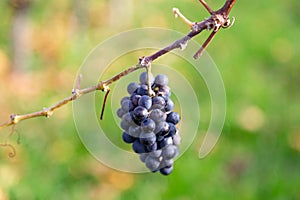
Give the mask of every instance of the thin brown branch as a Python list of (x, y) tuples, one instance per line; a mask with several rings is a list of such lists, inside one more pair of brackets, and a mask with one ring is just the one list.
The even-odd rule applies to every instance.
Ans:
[(125, 76), (138, 69), (144, 68), (145, 67), (139, 64), (138, 65), (131, 67), (123, 71), (111, 78), (106, 81), (103, 82), (104, 85), (109, 85), (114, 82), (118, 80), (124, 76)]
[[(204, 30), (213, 30), (215, 33), (212, 33), (206, 41), (198, 52), (200, 51), (200, 54), (207, 47), (212, 38), (221, 27), (223, 28), (227, 28), (231, 26), (232, 24), (230, 20), (228, 15), (234, 4), (235, 4), (236, 0), (227, 0), (224, 5), (223, 7), (216, 11), (211, 11), (211, 14), (212, 13), (210, 17), (200, 22), (196, 22), (192, 23), (191, 31), (185, 36), (183, 38), (179, 39), (173, 43), (162, 49), (149, 56), (145, 57), (144, 58), (143, 62), (146, 66), (147, 65), (163, 55), (173, 50), (178, 48), (180, 49), (184, 49), (188, 43), (192, 38), (200, 33)], [(191, 22), (188, 20), (186, 21), (184, 16), (180, 13), (182, 19), (188, 24)], [(203, 1), (199, 1), (203, 4), (208, 5)], [(175, 9), (176, 13), (179, 11)], [(209, 9), (206, 7), (205, 5), (206, 9)]]
[(10, 115), (10, 120), (0, 125), (0, 129), (13, 125), (14, 125), (24, 120), (26, 120), (32, 118), (39, 117), (43, 116), (48, 117), (52, 116), (53, 112), (57, 109), (67, 104), (83, 95), (93, 92), (97, 90), (107, 91), (107, 86), (116, 81), (130, 73), (136, 70), (143, 68), (144, 66), (137, 65), (133, 67), (131, 67), (123, 71), (111, 78), (96, 85), (79, 90), (80, 89), (74, 89), (71, 96), (67, 97), (54, 105), (50, 107), (42, 109), (42, 110), (26, 114), (20, 114), (22, 115), (14, 114)]
[[(232, 8), (236, 1), (237, 0), (227, 0), (223, 7), (216, 11), (212, 11), (209, 7), (204, 1), (200, 1), (203, 5), (211, 14), (209, 18), (204, 20), (200, 22), (195, 22), (191, 24), (191, 31), (187, 35), (164, 48), (156, 52), (149, 56), (140, 58), (139, 63), (135, 66), (129, 68), (123, 71), (111, 78), (105, 81), (102, 81), (96, 85), (88, 87), (83, 89), (79, 89), (80, 81), (78, 83), (76, 89), (73, 90), (71, 96), (67, 97), (54, 105), (50, 107), (42, 109), (42, 110), (26, 114), (12, 114), (7, 122), (0, 124), (0, 129), (16, 124), (24, 120), (37, 117), (43, 116), (50, 117), (55, 110), (67, 104), (72, 101), (77, 99), (81, 96), (98, 90), (105, 91), (106, 93), (104, 101), (106, 101), (108, 94), (110, 84), (131, 73), (136, 70), (149, 66), (153, 61), (165, 54), (177, 48), (184, 49), (186, 46), (189, 40), (200, 33), (204, 30), (214, 30), (209, 37), (204, 43), (198, 53), (203, 51), (208, 45), (211, 40), (215, 35), (219, 28), (227, 28), (231, 25), (228, 14)], [(9, 144), (2, 144), (2, 146), (9, 147)], [(187, 19), (183, 16), (182, 14), (182, 19)], [(190, 25), (190, 21), (185, 21)], [(103, 113), (104, 111), (105, 103), (103, 107)]]
[(213, 14), (213, 11), (204, 0), (199, 0), (200, 2), (206, 9), (210, 14)]
[(100, 117), (100, 120), (103, 120), (103, 117), (106, 104), (108, 96), (110, 92), (110, 89), (107, 89), (104, 99), (102, 106)]
[(208, 45), (211, 41), (219, 29), (216, 29), (218, 30), (212, 32), (203, 44), (199, 50), (195, 53), (194, 57), (195, 59), (199, 58), (202, 54), (204, 50)]
[(173, 8), (173, 12), (176, 18), (179, 17), (181, 19), (182, 19), (183, 22), (189, 26), (190, 29), (193, 25), (193, 22), (192, 22), (188, 19), (180, 12), (178, 8)]
[(226, 0), (226, 1), (223, 7), (216, 12), (222, 13), (227, 16), (228, 16), (231, 10), (236, 2), (236, 0)]

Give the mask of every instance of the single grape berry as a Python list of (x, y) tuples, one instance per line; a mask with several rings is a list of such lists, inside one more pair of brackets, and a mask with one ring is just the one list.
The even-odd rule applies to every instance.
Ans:
[(162, 149), (167, 146), (173, 144), (173, 138), (171, 137), (166, 137), (164, 138), (160, 141), (156, 142), (158, 143), (158, 149)]
[(125, 111), (121, 108), (120, 107), (117, 111), (117, 115), (119, 118), (123, 118), (122, 117), (125, 113)]
[(129, 125), (133, 125), (134, 123), (130, 114), (130, 113), (127, 112), (127, 113), (122, 116), (122, 120), (127, 122)]
[(159, 129), (157, 133), (156, 134), (160, 136), (165, 136), (169, 133), (170, 129), (170, 127), (169, 123), (165, 122), (161, 122), (159, 125)]
[(148, 110), (150, 109), (152, 105), (152, 101), (151, 97), (148, 96), (148, 95), (145, 95), (141, 96), (138, 102), (138, 105), (144, 107)]
[(154, 144), (156, 141), (156, 137), (154, 133), (146, 133), (142, 132), (140, 135), (140, 143), (146, 146), (150, 146)]
[(172, 159), (176, 156), (178, 152), (178, 148), (174, 145), (170, 145), (166, 146), (163, 150), (162, 148), (162, 156), (165, 160), (169, 160)]
[(167, 76), (163, 74), (160, 74), (156, 76), (154, 82), (156, 85), (161, 85), (159, 86), (168, 85), (168, 77)]
[(167, 101), (169, 100), (171, 93), (170, 88), (168, 86), (164, 85), (165, 86), (160, 86), (159, 85), (157, 94), (160, 96), (161, 96)]
[(135, 82), (133, 82), (129, 84), (127, 88), (127, 92), (130, 94), (134, 93), (139, 87), (139, 84)]
[(149, 117), (156, 122), (156, 123), (165, 121), (167, 116), (167, 114), (161, 110), (159, 109), (156, 109), (152, 110)]
[(155, 130), (155, 123), (152, 119), (148, 118), (144, 120), (141, 124), (142, 131), (147, 133), (152, 132)]
[(151, 145), (147, 145), (146, 148), (148, 152), (156, 152), (157, 150), (157, 148), (158, 146), (156, 142), (155, 143)]
[(165, 105), (165, 99), (163, 97), (159, 96), (155, 96), (152, 100), (152, 109), (164, 109)]
[(130, 123), (129, 122), (122, 119), (122, 120), (120, 124), (121, 128), (125, 131), (128, 131), (130, 126)]
[[(149, 154), (149, 156), (159, 158), (161, 156), (162, 150), (154, 150), (156, 151), (151, 151)], [(157, 143), (155, 143), (156, 145), (157, 147)]]
[(129, 100), (131, 99), (125, 99), (127, 100), (123, 100), (122, 105), (121, 103), (122, 108), (125, 113), (128, 112), (133, 109), (134, 106), (133, 105), (131, 101)]
[(136, 120), (141, 121), (145, 119), (146, 119), (146, 118), (148, 114), (148, 113), (147, 109), (141, 106), (136, 107), (133, 111), (133, 116)]
[(133, 143), (134, 142), (136, 138), (132, 136), (125, 132), (124, 132), (122, 136), (124, 142), (129, 143)]
[[(131, 82), (127, 87), (127, 91), (130, 96), (127, 96), (121, 99), (120, 103), (121, 107), (117, 111), (117, 115), (121, 120), (120, 125), (123, 130), (122, 139), (125, 143), (132, 144), (132, 148), (135, 153), (140, 154), (140, 159), (151, 172), (155, 172), (160, 171), (161, 174), (168, 175), (174, 170), (174, 160), (179, 153), (179, 147), (181, 140), (181, 138), (176, 127), (180, 120), (180, 115), (176, 112), (173, 111), (175, 105), (171, 98), (171, 90), (168, 86), (169, 81), (167, 76), (162, 74), (157, 75), (154, 79), (152, 75), (148, 78), (148, 74), (144, 72), (140, 75), (139, 82), (141, 83)], [(149, 96), (148, 86), (150, 80), (149, 88), (155, 93), (150, 95)]]
[(140, 159), (142, 162), (146, 162), (145, 161), (148, 156), (148, 153), (144, 153), (140, 154)]
[(176, 125), (180, 120), (180, 115), (176, 112), (172, 112), (168, 114), (167, 117), (166, 121), (169, 122), (170, 122)]
[(145, 159), (145, 163), (147, 167), (150, 171), (154, 172), (158, 170), (159, 170), (160, 163), (159, 159), (154, 157), (149, 156)]
[(137, 94), (142, 95), (147, 95), (148, 93), (148, 86), (144, 84), (140, 86), (137, 90)]
[(142, 154), (140, 153), (145, 153), (147, 152), (146, 147), (142, 144), (141, 144), (139, 139), (137, 139), (133, 142), (132, 147), (132, 149), (137, 153)]
[(122, 105), (124, 101), (130, 100), (131, 99), (127, 96), (125, 97), (123, 97), (120, 102), (121, 106)]
[(141, 98), (141, 95), (139, 95), (135, 93), (133, 93), (130, 97), (131, 103), (132, 101), (133, 106), (136, 106), (134, 107), (138, 106), (139, 99)]
[(174, 168), (173, 165), (171, 166), (165, 167), (160, 169), (160, 173), (164, 175), (168, 175), (172, 172)]
[[(147, 72), (143, 72), (142, 74), (141, 72), (140, 79), (140, 83), (143, 84), (147, 85), (148, 83), (148, 76)], [(150, 84), (152, 84), (154, 80), (154, 78), (152, 74), (151, 73), (149, 79), (150, 77)]]
[(163, 160), (161, 163), (160, 168), (169, 167), (173, 166), (174, 162), (174, 160), (172, 159), (168, 160)]
[(165, 111), (168, 112), (174, 109), (174, 103), (171, 99), (167, 99), (169, 100), (167, 101), (165, 107)]
[(172, 123), (168, 123), (169, 125), (169, 131), (167, 137), (171, 137), (175, 135), (177, 131), (176, 126)]
[(136, 138), (139, 138), (141, 131), (141, 127), (136, 125), (133, 125), (129, 127), (128, 130), (128, 134)]

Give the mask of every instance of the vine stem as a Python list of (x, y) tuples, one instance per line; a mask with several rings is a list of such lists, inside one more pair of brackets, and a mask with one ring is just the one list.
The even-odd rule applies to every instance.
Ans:
[[(229, 28), (232, 24), (228, 18), (229, 13), (236, 1), (237, 0), (226, 0), (226, 1), (223, 7), (216, 11), (212, 11), (209, 7), (204, 0), (200, 0), (201, 4), (208, 10), (211, 15), (210, 17), (200, 22), (195, 22), (191, 23), (180, 13), (178, 9), (173, 9), (173, 13), (180, 15), (184, 22), (190, 26), (191, 31), (187, 35), (164, 48), (156, 52), (149, 56), (145, 57), (141, 57), (138, 64), (127, 69), (114, 76), (106, 81), (102, 81), (96, 85), (81, 89), (80, 90), (78, 85), (74, 90), (73, 88), (72, 94), (59, 102), (50, 107), (41, 109), (42, 110), (26, 114), (11, 114), (10, 119), (6, 122), (0, 124), (0, 129), (13, 125), (17, 124), (22, 121), (32, 118), (43, 116), (48, 117), (52, 116), (54, 111), (67, 104), (72, 101), (76, 100), (83, 95), (99, 90), (106, 92), (105, 98), (101, 115), (101, 119), (103, 116), (104, 108), (106, 100), (110, 90), (109, 85), (123, 77), (139, 69), (144, 68), (149, 69), (151, 66), (151, 62), (152, 62), (163, 55), (177, 48), (184, 49), (188, 43), (189, 40), (200, 33), (204, 30), (213, 30), (213, 32), (197, 52), (194, 57), (197, 58), (199, 57), (213, 37), (220, 28)], [(0, 146), (10, 147), (10, 144), (0, 144)], [(79, 86), (80, 83), (80, 77), (78, 83)]]
[(107, 92), (109, 89), (109, 85), (118, 80), (122, 77), (133, 72), (134, 71), (144, 67), (145, 66), (137, 65), (132, 67), (131, 67), (123, 71), (111, 78), (105, 81), (102, 81), (96, 85), (92, 86), (82, 89), (75, 89), (72, 91), (72, 95), (69, 96), (52, 106), (47, 108), (43, 108), (43, 109), (39, 111), (21, 115), (15, 114), (10, 115), (10, 120), (0, 125), (0, 129), (13, 125), (14, 125), (24, 120), (26, 120), (32, 118), (43, 116), (48, 117), (52, 116), (53, 112), (57, 109), (77, 99), (81, 96), (95, 91), (99, 90)]

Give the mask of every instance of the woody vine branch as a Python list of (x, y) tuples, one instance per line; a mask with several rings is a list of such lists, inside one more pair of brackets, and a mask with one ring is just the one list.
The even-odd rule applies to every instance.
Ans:
[[(171, 44), (156, 52), (151, 55), (139, 58), (139, 60), (137, 64), (123, 71), (111, 78), (105, 81), (101, 81), (96, 85), (81, 89), (77, 86), (78, 87), (72, 90), (72, 94), (54, 105), (47, 108), (43, 108), (42, 110), (26, 114), (11, 114), (8, 121), (0, 124), (0, 130), (6, 127), (18, 124), (20, 122), (29, 119), (43, 116), (48, 117), (52, 116), (53, 112), (57, 109), (79, 98), (83, 95), (99, 90), (106, 92), (105, 98), (104, 100), (100, 118), (102, 119), (105, 105), (105, 102), (110, 90), (109, 85), (115, 82), (121, 78), (139, 69), (144, 68), (148, 71), (150, 70), (151, 63), (158, 58), (171, 51), (178, 48), (183, 50), (187, 46), (189, 41), (204, 30), (212, 31), (210, 35), (202, 45), (200, 49), (195, 53), (194, 57), (196, 60), (200, 56), (216, 34), (221, 28), (227, 28), (231, 26), (234, 21), (234, 17), (231, 23), (229, 18), (229, 14), (236, 1), (237, 0), (226, 0), (225, 4), (219, 10), (213, 11), (204, 0), (198, 0), (205, 8), (209, 13), (210, 17), (200, 22), (192, 22), (185, 17), (177, 8), (173, 8), (173, 10), (175, 17), (179, 17), (187, 24), (191, 31), (185, 36), (177, 40)], [(0, 145), (0, 146), (13, 148), (10, 144), (5, 143)]]

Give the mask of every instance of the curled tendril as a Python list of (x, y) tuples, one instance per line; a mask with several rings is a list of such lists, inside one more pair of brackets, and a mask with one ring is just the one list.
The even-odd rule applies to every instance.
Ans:
[[(16, 150), (14, 146), (13, 145), (6, 142), (4, 143), (0, 143), (0, 147), (4, 148), (8, 148), (10, 151), (8, 154), (9, 157), (12, 158), (16, 156)], [(8, 139), (16, 132), (18, 136), (17, 139), (17, 143), (20, 144), (20, 139), (21, 137), (19, 132), (15, 129), (15, 125), (12, 125), (12, 128), (8, 136), (7, 135), (7, 139)]]
[(0, 144), (0, 147), (7, 148), (11, 149), (10, 150), (10, 152), (8, 154), (9, 157), (12, 158), (16, 156), (16, 150), (14, 146), (10, 144), (6, 143), (2, 144)]

